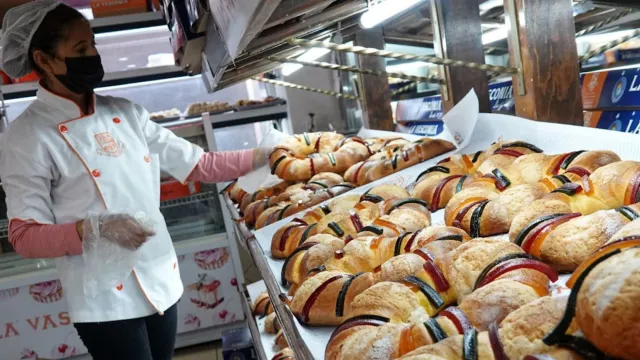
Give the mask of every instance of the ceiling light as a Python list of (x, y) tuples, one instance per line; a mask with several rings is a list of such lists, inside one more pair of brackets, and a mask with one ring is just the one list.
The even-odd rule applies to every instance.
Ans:
[(128, 58), (126, 57), (122, 57), (118, 59), (119, 61), (123, 62), (128, 61)]
[(362, 27), (366, 29), (371, 28), (401, 13), (419, 3), (425, 0), (387, 0), (376, 5), (371, 6), (361, 17), (360, 22)]
[(484, 45), (506, 39), (508, 36), (508, 29), (506, 25), (493, 30), (487, 32), (482, 35), (482, 42)]
[[(296, 59), (303, 61), (314, 61), (320, 58), (329, 53), (331, 50), (323, 48), (312, 48), (301, 55)], [(303, 67), (303, 65), (290, 63), (286, 63), (282, 68), (282, 74), (285, 76), (289, 76)], [(329, 40), (324, 41), (328, 42)]]
[(131, 64), (127, 65), (127, 68), (132, 69), (132, 68), (136, 68), (136, 65), (134, 64)]
[(499, 7), (504, 5), (504, 0), (489, 0), (479, 5), (480, 13), (481, 15), (493, 9), (494, 8)]

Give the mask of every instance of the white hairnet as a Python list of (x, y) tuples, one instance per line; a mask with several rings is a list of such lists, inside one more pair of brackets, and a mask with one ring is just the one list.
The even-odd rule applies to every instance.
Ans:
[(28, 53), (32, 38), (35, 33), (47, 14), (61, 4), (56, 0), (38, 0), (23, 5), (11, 8), (5, 15), (2, 25), (2, 35), (0, 38), (0, 57), (2, 69), (11, 77), (16, 79), (29, 74), (34, 70), (30, 62)]

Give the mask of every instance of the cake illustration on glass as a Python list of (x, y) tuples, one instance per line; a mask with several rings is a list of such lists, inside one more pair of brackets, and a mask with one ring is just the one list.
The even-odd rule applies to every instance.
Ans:
[(32, 350), (28, 349), (24, 349), (21, 354), (20, 360), (37, 360), (38, 358), (38, 357), (37, 353)]
[(210, 270), (217, 269), (222, 267), (229, 261), (230, 255), (228, 248), (224, 247), (222, 248), (203, 251), (194, 254), (194, 260), (197, 266), (201, 268), (206, 270)]
[(52, 357), (55, 359), (61, 359), (71, 357), (76, 355), (76, 347), (65, 344), (60, 344), (56, 346), (55, 346), (53, 350), (52, 351)]
[(236, 318), (236, 314), (235, 313), (231, 314), (229, 314), (228, 310), (224, 309), (225, 310), (221, 310), (218, 314), (219, 319), (221, 319), (223, 323), (229, 323), (234, 322)]
[(0, 302), (3, 302), (12, 298), (18, 294), (20, 288), (16, 287), (17, 288), (4, 289), (6, 290), (0, 290)]
[(213, 309), (219, 305), (224, 301), (223, 297), (219, 296), (219, 290), (221, 283), (218, 279), (208, 279), (206, 274), (198, 274), (199, 280), (195, 283), (187, 286), (188, 291), (197, 292), (197, 297), (191, 297), (190, 301), (200, 308)]
[(42, 303), (50, 303), (55, 302), (61, 300), (63, 295), (63, 291), (61, 283), (59, 280), (54, 280), (52, 281), (48, 281), (35, 284), (29, 286), (29, 293), (32, 298), (36, 301)]
[(201, 325), (200, 319), (196, 316), (191, 314), (187, 314), (184, 319), (184, 327), (185, 331), (193, 331), (199, 329), (200, 329)]

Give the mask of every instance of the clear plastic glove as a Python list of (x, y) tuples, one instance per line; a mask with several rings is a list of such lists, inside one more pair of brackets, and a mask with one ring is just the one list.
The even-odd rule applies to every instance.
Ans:
[(137, 262), (138, 255), (136, 250), (155, 235), (152, 223), (143, 212), (133, 216), (125, 213), (109, 214), (92, 213), (82, 222), (83, 258), (83, 284), (85, 294), (92, 297), (98, 296), (101, 292), (115, 288), (122, 283), (130, 274)]
[(253, 169), (257, 169), (268, 164), (268, 157), (271, 152), (272, 152), (272, 148), (256, 148), (254, 149), (253, 150)]
[(272, 153), (272, 149), (289, 136), (271, 128), (260, 144), (253, 151), (253, 171), (238, 179), (238, 185), (246, 191), (251, 193), (256, 191), (259, 187), (270, 187), (282, 181), (277, 176), (270, 174), (269, 160), (268, 156)]
[(128, 214), (94, 214), (88, 216), (83, 223), (83, 237), (99, 237), (118, 245), (126, 249), (135, 250), (141, 246), (151, 237), (155, 236), (155, 232), (152, 227), (147, 224), (144, 216), (140, 216), (134, 217)]

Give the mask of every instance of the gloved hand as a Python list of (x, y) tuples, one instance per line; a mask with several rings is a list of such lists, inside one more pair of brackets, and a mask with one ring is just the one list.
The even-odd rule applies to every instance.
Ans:
[(82, 237), (85, 244), (101, 238), (111, 242), (129, 250), (136, 250), (145, 243), (148, 239), (156, 234), (154, 230), (140, 220), (128, 214), (91, 214), (82, 222)]
[(269, 158), (268, 160), (269, 153), (270, 155), (272, 151), (271, 147), (266, 148), (260, 147), (254, 149), (253, 150), (253, 169), (257, 169), (263, 166), (268, 164)]

